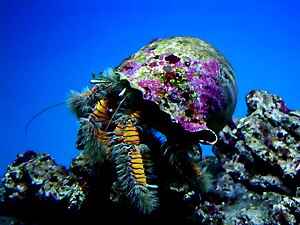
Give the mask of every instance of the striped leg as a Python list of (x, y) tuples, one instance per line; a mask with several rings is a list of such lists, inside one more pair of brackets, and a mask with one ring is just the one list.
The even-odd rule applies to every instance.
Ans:
[[(123, 125), (119, 124), (116, 128), (115, 135), (116, 133), (116, 140), (120, 142), (112, 147), (112, 157), (116, 164), (117, 174), (118, 178), (117, 183), (122, 192), (124, 192), (130, 202), (137, 206), (140, 211), (145, 214), (151, 213), (158, 205), (157, 192), (156, 190), (157, 186), (148, 184), (147, 176), (147, 172), (151, 170), (149, 163), (145, 164), (145, 162), (143, 159), (143, 155), (147, 154), (148, 148), (146, 145), (140, 143), (140, 139), (139, 134), (136, 127), (133, 123), (130, 117)], [(117, 135), (123, 135), (121, 137)]]
[[(211, 174), (207, 173), (205, 168), (201, 170), (191, 154), (185, 151), (181, 151), (176, 157), (181, 160), (177, 160), (176, 167), (178, 171), (184, 178), (187, 183), (191, 185), (191, 188), (197, 192), (198, 193), (205, 193), (211, 189), (213, 180)], [(192, 146), (189, 147), (192, 148)]]
[(109, 124), (111, 121), (111, 111), (108, 107), (107, 103), (104, 99), (100, 99), (95, 105), (88, 117), (89, 118), (80, 118), (79, 122), (81, 126), (80, 127), (80, 135), (79, 139), (81, 139), (81, 143), (79, 143), (95, 162), (102, 162), (109, 158), (110, 153), (111, 139), (110, 137), (112, 133), (109, 130)]
[(85, 117), (88, 112), (90, 108), (90, 105), (94, 105), (96, 100), (95, 99), (98, 94), (96, 93), (99, 92), (99, 85), (95, 85), (91, 90), (88, 89), (84, 91), (86, 92), (81, 93), (72, 90), (69, 97), (68, 101), (68, 105), (72, 112), (74, 112), (78, 118)]
[(199, 167), (193, 158), (202, 158), (202, 152), (201, 148), (198, 144), (194, 144), (184, 145), (175, 144), (169, 145), (167, 136), (155, 129), (153, 127), (150, 131), (155, 139), (159, 142), (164, 150), (164, 155), (169, 157), (169, 161), (170, 165), (175, 167), (178, 172), (187, 182), (187, 183), (191, 184), (193, 189), (199, 192), (203, 193), (208, 191), (212, 186), (212, 178), (210, 174), (206, 173), (206, 168), (202, 172)]

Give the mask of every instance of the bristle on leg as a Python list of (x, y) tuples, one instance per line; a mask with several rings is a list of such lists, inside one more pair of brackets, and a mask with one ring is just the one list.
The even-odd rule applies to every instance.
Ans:
[(84, 149), (91, 158), (96, 162), (102, 162), (108, 158), (109, 145), (109, 138), (106, 133), (104, 133), (101, 129), (101, 127), (97, 126), (97, 124), (92, 122), (91, 120), (83, 118), (79, 119), (81, 134), (83, 136), (79, 138), (82, 140), (80, 144), (85, 147), (84, 148)]
[(132, 204), (137, 206), (138, 209), (144, 214), (148, 214), (154, 211), (158, 207), (157, 186), (148, 184), (147, 178), (141, 151), (137, 149), (135, 145), (129, 145), (125, 143), (121, 143), (114, 146), (112, 151), (114, 160), (116, 165), (117, 173), (117, 181), (121, 190)]

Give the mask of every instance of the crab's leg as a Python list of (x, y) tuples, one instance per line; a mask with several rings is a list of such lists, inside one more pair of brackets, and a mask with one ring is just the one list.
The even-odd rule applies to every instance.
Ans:
[(80, 118), (85, 117), (88, 112), (90, 108), (90, 105), (94, 105), (97, 100), (95, 100), (97, 93), (100, 89), (100, 85), (98, 84), (91, 89), (87, 89), (82, 93), (72, 90), (69, 97), (68, 101), (68, 105), (72, 112), (74, 112), (78, 118)]
[[(178, 149), (175, 157), (177, 158), (176, 161), (176, 168), (178, 171), (182, 176), (187, 183), (190, 184), (192, 189), (198, 193), (205, 193), (211, 189), (212, 185), (212, 177), (210, 173), (208, 172), (206, 168), (202, 168), (200, 169), (198, 164), (195, 160), (192, 154), (186, 150), (184, 149), (187, 147), (182, 147), (182, 149)], [(191, 145), (192, 146), (188, 146), (189, 149), (194, 149), (194, 151), (196, 147)]]
[(211, 188), (212, 184), (212, 180), (211, 175), (207, 172), (205, 167), (202, 171), (199, 167), (197, 163), (194, 159), (196, 154), (200, 155), (200, 159), (202, 156), (202, 152), (201, 147), (197, 144), (185, 144), (169, 143), (167, 136), (156, 129), (152, 128), (150, 131), (154, 137), (161, 145), (165, 156), (169, 157), (169, 163), (176, 168), (176, 169), (181, 176), (183, 178), (190, 184), (194, 190), (201, 193), (206, 192)]
[(89, 113), (87, 118), (80, 118), (79, 121), (80, 125), (79, 134), (79, 145), (83, 146), (83, 148), (90, 156), (94, 161), (98, 162), (102, 162), (107, 159), (108, 159), (110, 155), (110, 151), (111, 139), (112, 132), (109, 132), (108, 125), (111, 120), (111, 111), (108, 107), (106, 100), (100, 99), (93, 108), (91, 113)]
[(118, 124), (115, 130), (116, 140), (118, 143), (112, 147), (112, 156), (116, 164), (117, 173), (118, 179), (117, 181), (120, 188), (126, 195), (139, 209), (141, 211), (146, 214), (151, 213), (158, 205), (157, 193), (156, 189), (156, 185), (149, 185), (146, 174), (149, 168), (149, 163), (145, 164), (145, 160), (143, 160), (143, 155), (147, 154), (148, 149), (149, 150), (148, 146), (140, 143), (140, 136), (137, 128), (134, 121), (138, 121), (137, 115), (131, 114), (127, 120), (123, 123)]
[(91, 105), (94, 106), (95, 103), (104, 96), (107, 96), (108, 94), (116, 92), (119, 86), (122, 88), (121, 81), (120, 83), (119, 77), (111, 68), (107, 68), (102, 74), (102, 71), (97, 79), (94, 74), (94, 79), (90, 81), (92, 82), (90, 83), (95, 84), (92, 89), (87, 89), (82, 93), (72, 90), (69, 97), (68, 101), (67, 101), (70, 109), (75, 113), (78, 118), (85, 117)]

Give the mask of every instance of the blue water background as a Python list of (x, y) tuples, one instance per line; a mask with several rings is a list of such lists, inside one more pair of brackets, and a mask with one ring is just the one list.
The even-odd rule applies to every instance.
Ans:
[[(65, 101), (70, 89), (81, 91), (85, 87), (92, 87), (89, 83), (92, 73), (97, 73), (108, 67), (117, 67), (121, 61), (137, 51), (151, 40), (160, 37), (183, 35), (194, 36), (208, 41), (226, 56), (234, 68), (239, 83), (239, 95), (237, 107), (234, 117), (244, 117), (246, 113), (245, 95), (254, 89), (262, 89), (281, 96), (291, 109), (300, 109), (300, 80), (299, 76), (300, 54), (300, 1), (294, 0), (264, 0), (243, 1), (237, 0), (223, 1), (204, 1), (200, 0), (180, 1), (157, 0), (125, 1), (76, 1), (0, 0), (0, 101), (1, 105), (0, 116), (1, 120), (0, 131), (0, 177), (4, 174), (8, 164), (12, 163), (16, 155), (29, 149), (39, 152), (51, 153), (57, 163), (67, 166), (73, 158), (80, 153), (75, 147), (78, 125), (75, 117), (66, 106), (60, 106), (50, 110), (37, 117), (30, 126), (26, 139), (24, 132), (26, 124), (37, 112), (51, 105)], [(210, 147), (204, 147), (204, 155), (212, 154)]]

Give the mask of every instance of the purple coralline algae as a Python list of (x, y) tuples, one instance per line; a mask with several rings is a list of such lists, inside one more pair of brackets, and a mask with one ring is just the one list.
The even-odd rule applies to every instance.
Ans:
[(131, 87), (142, 91), (144, 100), (149, 100), (159, 105), (160, 109), (170, 115), (172, 120), (182, 125), (187, 131), (194, 132), (209, 128), (218, 133), (226, 124), (233, 114), (236, 105), (237, 97), (237, 83), (231, 66), (224, 56), (208, 43), (197, 38), (180, 36), (170, 38), (156, 39), (131, 56), (114, 70), (121, 75), (121, 79), (129, 80)]

